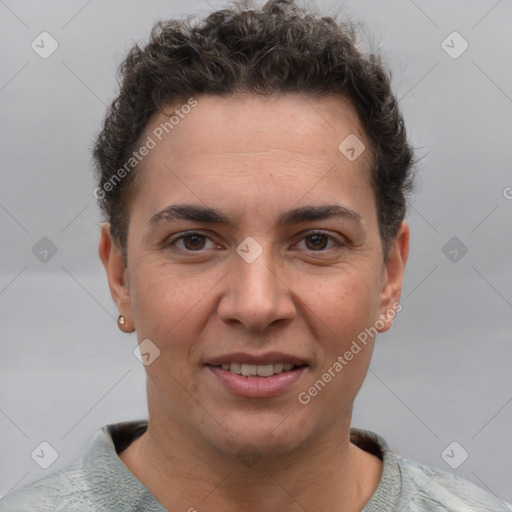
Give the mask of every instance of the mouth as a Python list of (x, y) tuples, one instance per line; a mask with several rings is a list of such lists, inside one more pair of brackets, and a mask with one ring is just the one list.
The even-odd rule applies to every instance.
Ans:
[(280, 353), (269, 353), (258, 356), (241, 353), (237, 353), (218, 357), (207, 362), (204, 366), (217, 384), (232, 394), (248, 398), (260, 398), (273, 397), (291, 391), (310, 366), (304, 360), (288, 355)]
[(225, 363), (218, 365), (207, 365), (245, 377), (259, 377), (266, 378), (286, 372), (293, 371), (306, 366), (305, 364), (281, 363), (257, 364), (249, 364), (234, 362), (230, 363)]

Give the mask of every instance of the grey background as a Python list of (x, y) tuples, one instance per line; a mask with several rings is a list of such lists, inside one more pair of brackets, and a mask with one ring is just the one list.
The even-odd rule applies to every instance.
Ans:
[[(421, 158), (416, 193), (412, 198), (408, 218), (413, 233), (401, 311), (392, 330), (379, 337), (368, 377), (356, 402), (353, 425), (373, 430), (385, 437), (395, 453), (451, 472), (440, 453), (455, 440), (470, 454), (467, 460), (453, 471), (511, 503), (512, 445), (510, 438), (512, 421), (511, 320), (512, 202), (511, 145), (512, 81), (511, 60), (512, 5), (510, 1), (336, 1), (317, 2), (328, 14), (347, 8), (355, 20), (364, 20), (393, 72), (393, 86), (400, 100), (411, 140)], [(100, 219), (93, 195), (90, 147), (108, 104), (116, 94), (115, 69), (134, 40), (146, 39), (155, 20), (193, 13), (204, 14), (225, 4), (211, 1), (50, 1), (0, 0), (1, 76), (0, 80), (2, 184), (0, 192), (1, 251), (0, 496), (77, 460), (100, 425), (146, 416), (144, 370), (133, 354), (137, 338), (117, 331), (116, 314), (97, 252)], [(43, 441), (50, 442), (60, 456), (46, 471), (32, 461), (31, 452)], [(44, 61), (29, 45), (43, 31), (49, 32), (59, 43), (57, 51)], [(440, 43), (457, 30), (470, 46), (457, 60), (446, 54)], [(49, 238), (58, 250), (47, 262), (39, 260), (31, 249), (43, 237)], [(454, 235), (469, 249), (456, 263), (452, 247), (441, 250)], [(461, 457), (457, 447), (451, 459)]]

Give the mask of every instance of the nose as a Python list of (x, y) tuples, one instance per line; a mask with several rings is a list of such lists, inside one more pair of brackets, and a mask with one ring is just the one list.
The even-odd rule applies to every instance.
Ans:
[(268, 327), (289, 321), (296, 316), (297, 312), (293, 299), (293, 293), (285, 281), (281, 266), (275, 259), (270, 248), (265, 248), (257, 259), (249, 263), (235, 253), (234, 258), (234, 266), (226, 277), (225, 286), (217, 311), (220, 319), (227, 323), (244, 325), (248, 330), (263, 331)]

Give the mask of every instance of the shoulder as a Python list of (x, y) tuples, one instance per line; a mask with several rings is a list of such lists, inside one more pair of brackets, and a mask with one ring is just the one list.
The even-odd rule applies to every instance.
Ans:
[(120, 450), (146, 429), (147, 422), (135, 421), (103, 426), (97, 431), (88, 447), (79, 460), (68, 466), (24, 487), (10, 493), (0, 501), (0, 512), (77, 512), (110, 511), (134, 512), (141, 510), (152, 512), (164, 510), (149, 492), (130, 472), (117, 455), (116, 449)]
[(0, 512), (135, 512), (141, 510), (149, 512), (162, 512), (165, 511), (144, 486), (126, 469), (113, 470), (108, 464), (103, 464), (98, 460), (94, 461), (94, 467), (89, 467), (82, 459), (68, 467), (10, 493), (0, 500)]
[(402, 512), (512, 512), (512, 507), (496, 496), (482, 489), (469, 481), (454, 474), (431, 467), (405, 458), (393, 453), (384, 438), (371, 431), (351, 428), (351, 441), (362, 449), (379, 457), (383, 462), (383, 469), (379, 485), (372, 496), (363, 509), (363, 512), (380, 512), (396, 510)]
[(0, 500), (0, 512), (24, 512), (69, 511), (73, 510), (86, 512), (96, 510), (89, 501), (87, 490), (81, 488), (80, 470), (76, 463), (71, 466), (52, 474), (28, 485), (9, 494)]
[(467, 480), (456, 475), (406, 459), (400, 456), (396, 456), (401, 475), (402, 489), (403, 512), (410, 511), (481, 512), (487, 511), (498, 512), (511, 512), (512, 508), (502, 500)]

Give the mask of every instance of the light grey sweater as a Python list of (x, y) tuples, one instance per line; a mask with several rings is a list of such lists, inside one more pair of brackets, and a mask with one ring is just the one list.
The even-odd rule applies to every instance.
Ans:
[[(89, 446), (80, 459), (70, 466), (9, 494), (0, 501), (0, 512), (133, 512), (137, 511), (158, 512), (165, 511), (148, 490), (128, 469), (117, 455), (147, 429), (147, 421), (141, 420), (103, 426), (98, 430)], [(378, 487), (361, 512), (384, 512), (388, 511), (413, 512), (433, 511), (440, 512), (511, 512), (512, 507), (495, 496), (484, 491), (470, 482), (455, 475), (410, 461), (392, 453), (384, 439), (373, 432), (352, 428), (351, 441), (363, 449), (383, 459), (383, 472)]]

